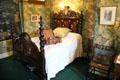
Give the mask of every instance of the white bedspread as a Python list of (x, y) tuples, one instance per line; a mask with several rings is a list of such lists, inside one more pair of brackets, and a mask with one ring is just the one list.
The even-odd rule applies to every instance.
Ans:
[[(71, 33), (71, 32), (64, 38), (62, 38), (62, 43), (59, 43), (51, 45), (45, 45), (45, 51), (46, 67), (46, 71), (48, 76), (48, 80), (51, 80), (49, 79), (55, 77), (58, 72), (62, 70), (69, 64), (77, 57), (81, 56), (82, 54), (82, 39), (80, 35), (75, 33)], [(35, 42), (38, 47), (39, 47), (39, 41), (34, 38), (32, 38), (32, 41)]]

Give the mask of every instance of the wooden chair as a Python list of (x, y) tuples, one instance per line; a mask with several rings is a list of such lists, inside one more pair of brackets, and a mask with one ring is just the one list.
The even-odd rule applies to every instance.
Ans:
[(113, 48), (111, 48), (107, 46), (100, 45), (96, 44), (94, 48), (94, 54), (89, 64), (88, 69), (87, 80), (89, 78), (93, 80), (97, 80), (93, 78), (93, 75), (97, 75), (98, 76), (102, 78), (100, 79), (96, 79), (99, 80), (110, 80), (112, 78), (111, 73), (112, 75), (114, 65), (115, 53), (113, 52)]

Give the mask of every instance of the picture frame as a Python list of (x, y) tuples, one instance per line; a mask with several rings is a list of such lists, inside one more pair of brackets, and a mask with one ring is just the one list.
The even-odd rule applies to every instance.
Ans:
[(39, 22), (40, 20), (39, 19), (39, 15), (35, 14), (32, 14), (31, 17), (31, 22)]
[(116, 10), (117, 7), (115, 6), (111, 6), (113, 7), (101, 7), (100, 10), (100, 24), (105, 25), (114, 25), (115, 24)]
[(45, 1), (47, 0), (29, 0), (29, 3), (38, 4), (45, 4)]

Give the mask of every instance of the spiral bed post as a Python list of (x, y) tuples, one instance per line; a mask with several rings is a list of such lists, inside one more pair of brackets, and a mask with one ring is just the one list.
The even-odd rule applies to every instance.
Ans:
[(41, 64), (41, 73), (40, 71), (41, 75), (41, 79), (39, 80), (47, 80), (47, 76), (45, 68), (45, 55), (44, 46), (45, 45), (44, 42), (43, 36), (44, 38), (43, 30), (43, 26), (42, 17), (40, 17), (40, 23), (39, 21), (40, 26), (39, 30), (40, 32), (40, 38), (39, 36), (40, 44), (40, 50), (41, 62), (40, 60)]

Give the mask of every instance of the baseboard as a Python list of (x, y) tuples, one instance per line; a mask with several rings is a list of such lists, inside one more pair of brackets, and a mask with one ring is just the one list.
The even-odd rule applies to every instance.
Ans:
[(0, 54), (0, 59), (5, 58), (11, 55), (8, 54), (13, 52), (11, 51), (9, 52), (7, 52)]

